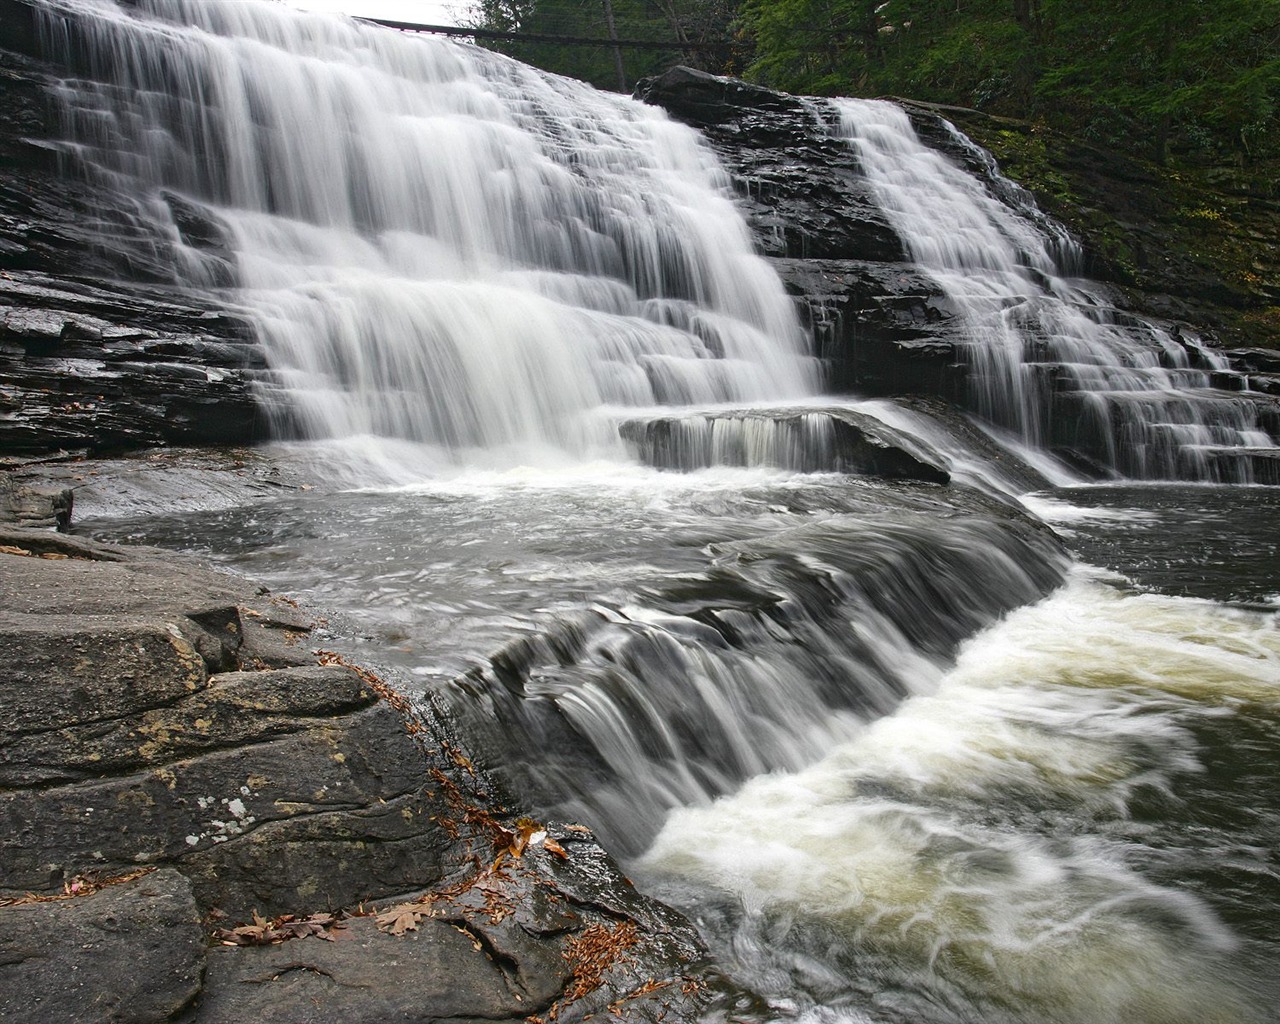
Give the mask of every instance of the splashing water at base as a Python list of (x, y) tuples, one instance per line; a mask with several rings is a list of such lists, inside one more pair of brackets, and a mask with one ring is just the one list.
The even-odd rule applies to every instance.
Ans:
[(1233, 933), (1212, 900), (1195, 895), (1184, 882), (1211, 860), (1220, 871), (1279, 877), (1266, 850), (1280, 837), (1280, 815), (1273, 806), (1253, 820), (1245, 815), (1234, 838), (1207, 829), (1195, 796), (1205, 773), (1201, 750), (1207, 734), (1230, 734), (1242, 712), (1280, 726), (1280, 639), (1274, 617), (1230, 610), (1205, 602), (1124, 592), (1079, 569), (1069, 586), (970, 641), (933, 696), (916, 696), (805, 772), (760, 777), (710, 807), (678, 810), (642, 861), (642, 873), (678, 902), (695, 887), (720, 891), (720, 904), (691, 906), (732, 966), (761, 986), (781, 1015), (845, 1020), (1112, 1024), (1261, 1024), (1279, 994), (1270, 969), (1276, 950)]

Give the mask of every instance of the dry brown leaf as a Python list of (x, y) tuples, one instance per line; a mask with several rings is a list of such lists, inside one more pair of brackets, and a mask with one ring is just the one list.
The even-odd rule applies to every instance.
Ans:
[(12, 897), (0, 898), (0, 907), (66, 900), (91, 895), (109, 886), (131, 882), (155, 871), (155, 867), (149, 866), (119, 876), (109, 877), (100, 877), (94, 874), (78, 875), (63, 883), (63, 893), (53, 894), (27, 893), (21, 897)]
[(429, 913), (427, 909), (423, 904), (400, 904), (376, 916), (375, 920), (378, 928), (394, 936), (401, 936), (410, 931), (417, 931), (418, 922)]
[(512, 833), (505, 829), (501, 831), (512, 838), (507, 849), (513, 858), (520, 858), (529, 844), (531, 837), (541, 830), (541, 826), (527, 818), (521, 818), (517, 823), (517, 833)]
[(301, 920), (290, 914), (282, 915), (270, 921), (265, 920), (255, 910), (253, 914), (254, 924), (240, 926), (230, 929), (216, 929), (212, 935), (225, 945), (248, 946), (277, 944), (290, 940), (313, 936), (328, 941), (334, 941), (336, 934), (344, 932), (346, 927), (340, 918), (332, 914), (318, 913)]
[(569, 856), (564, 847), (551, 837), (547, 837), (542, 844), (549, 852), (565, 860), (569, 860)]

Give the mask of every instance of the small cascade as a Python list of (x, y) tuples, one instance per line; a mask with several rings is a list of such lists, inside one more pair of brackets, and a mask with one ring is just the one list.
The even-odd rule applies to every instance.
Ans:
[[(1220, 358), (1148, 322), (1119, 313), (1086, 284), (1063, 277), (1061, 268), (1080, 264), (1078, 249), (1065, 233), (1036, 210), (1028, 194), (998, 177), (1002, 195), (919, 140), (904, 110), (888, 101), (834, 100), (842, 124), (885, 213), (915, 260), (937, 281), (963, 318), (971, 407), (983, 418), (1017, 433), (1030, 445), (1081, 452), (1111, 472), (1134, 478), (1272, 482), (1274, 459), (1254, 457), (1259, 451), (1274, 455), (1275, 443), (1258, 421), (1258, 407), (1247, 395), (1212, 390), (1210, 373), (1227, 368)], [(972, 143), (955, 131), (958, 146), (975, 149)]]
[(619, 429), (644, 465), (687, 472), (719, 466), (780, 469), (795, 472), (833, 472), (940, 483), (950, 482), (939, 453), (906, 431), (897, 430), (872, 415), (845, 408), (818, 408), (810, 409), (692, 410), (682, 415), (626, 420)]
[(674, 808), (705, 804), (761, 774), (798, 770), (898, 707), (906, 697), (931, 691), (961, 640), (985, 623), (1057, 586), (1064, 566), (1054, 539), (999, 506), (970, 495), (938, 519), (939, 504), (927, 491), (861, 494), (836, 484), (829, 493), (799, 492), (756, 513), (760, 523), (775, 519), (766, 533), (743, 517), (737, 527), (744, 539), (711, 544), (709, 564), (635, 589), (625, 599), (562, 615), (504, 648), (454, 683), (471, 700), (457, 705), (478, 735), (502, 737), (499, 770), (555, 813), (591, 822), (612, 850), (638, 854)]
[[(293, 11), (273, 3), (148, 0), (124, 7), (106, 0), (56, 0), (41, 10), (47, 48), (84, 74), (64, 82), (59, 96), (72, 138), (65, 151), (78, 167), (137, 195), (174, 240), (174, 258), (191, 284), (208, 287), (231, 281), (255, 322), (283, 393), (270, 397), (280, 430), (320, 439), (370, 435), (435, 445), (466, 463), (470, 453), (511, 451), (526, 462), (543, 449), (574, 457), (623, 453), (606, 408), (779, 400), (812, 394), (818, 378), (790, 302), (767, 265), (754, 255), (746, 226), (731, 204), (726, 175), (695, 133), (650, 107), (536, 71), (488, 51)], [(210, 252), (183, 231), (176, 208), (203, 210), (230, 252)]]

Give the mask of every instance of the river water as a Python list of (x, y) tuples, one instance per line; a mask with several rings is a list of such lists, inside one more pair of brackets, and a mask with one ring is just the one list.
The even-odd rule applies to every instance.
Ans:
[[(689, 913), (732, 976), (761, 995), (764, 1019), (947, 1024), (1264, 1024), (1280, 1003), (1280, 648), (1275, 489), (1243, 485), (1274, 442), (1256, 427), (1251, 396), (1213, 394), (1189, 350), (1155, 325), (1117, 324), (1088, 284), (1067, 279), (1067, 242), (1016, 202), (1004, 206), (961, 170), (924, 152), (894, 107), (847, 103), (833, 110), (909, 248), (968, 320), (980, 426), (918, 405), (821, 395), (821, 371), (783, 287), (755, 251), (723, 170), (697, 136), (656, 111), (464, 46), (400, 35), (258, 2), (47, 0), (41, 38), (70, 71), (58, 88), (68, 164), (134, 196), (187, 286), (211, 293), (254, 323), (269, 370), (262, 396), (281, 440), (192, 476), (200, 457), (119, 462), (77, 494), (80, 529), (100, 537), (169, 546), (252, 575), (329, 616), (319, 640), (384, 672), (406, 691), (446, 702), (481, 757), (527, 807), (590, 824), (641, 885)], [(869, 422), (930, 467), (922, 482), (840, 472), (836, 426)], [(1101, 485), (1065, 469), (1040, 382), (1067, 381)], [(218, 247), (183, 233), (193, 206), (217, 229)], [(661, 422), (666, 454), (636, 439)], [(928, 234), (938, 224), (957, 225), (965, 246)], [(214, 486), (217, 474), (263, 486)]]
[[(936, 488), (875, 484), (849, 477), (740, 470), (677, 474), (591, 465), (574, 472), (463, 473), (450, 481), (292, 496), (218, 511), (101, 518), (83, 527), (99, 536), (195, 551), (331, 613), (320, 641), (376, 666), (408, 690), (444, 693), (471, 725), (506, 779), (544, 812), (590, 822), (642, 886), (688, 912), (737, 978), (766, 996), (778, 1019), (916, 1022), (1262, 1022), (1274, 1019), (1280, 946), (1280, 647), (1275, 488), (1160, 487), (1057, 489), (1025, 498), (1086, 559), (1065, 563), (1033, 533), (1009, 539), (1010, 522), (985, 499), (941, 502)], [(496, 672), (492, 657), (528, 641), (520, 671)], [(856, 591), (871, 577), (878, 603)]]

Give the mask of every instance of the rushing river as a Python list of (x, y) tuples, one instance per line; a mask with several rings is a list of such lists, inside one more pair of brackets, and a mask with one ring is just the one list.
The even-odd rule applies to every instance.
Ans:
[[(218, 511), (101, 519), (85, 525), (97, 535), (195, 551), (332, 612), (324, 642), (382, 668), (404, 685), (470, 698), (451, 684), (518, 638), (557, 637), (566, 627), (627, 630), (528, 673), (529, 700), (567, 709), (579, 732), (540, 720), (488, 741), (538, 778), (512, 773), (544, 801), (539, 810), (586, 819), (630, 858), (632, 877), (691, 915), (731, 971), (788, 1019), (913, 1022), (1262, 1022), (1274, 1019), (1280, 946), (1280, 646), (1275, 489), (1067, 488), (1026, 499), (1094, 564), (1076, 562), (1044, 599), (1012, 555), (1053, 573), (1032, 537), (999, 564), (944, 562), (947, 550), (996, 561), (983, 533), (1008, 527), (980, 501), (961, 515), (927, 488), (886, 487), (845, 477), (728, 470), (682, 475), (596, 466), (571, 473), (481, 473), (407, 487), (302, 494)], [(906, 621), (874, 614), (833, 581), (887, 568), (910, 591), (915, 560), (927, 564), (927, 611), (906, 596)], [(737, 630), (740, 649), (724, 649), (725, 622), (747, 613), (763, 587), (796, 610), (766, 620), (773, 632)], [(727, 716), (749, 735), (750, 765), (717, 732)], [(663, 712), (670, 731), (697, 717), (699, 738), (653, 738)], [(954, 645), (951, 641), (1021, 597), (1030, 601)], [(652, 685), (656, 673), (680, 679), (683, 696)], [(931, 616), (930, 635), (912, 635), (911, 615)], [(571, 743), (540, 746), (536, 730)], [(607, 719), (630, 709), (625, 726)]]
[[(921, 145), (896, 107), (858, 102), (831, 108), (897, 231), (968, 323), (974, 407), (986, 428), (915, 405), (821, 395), (821, 371), (790, 302), (734, 207), (727, 176), (695, 134), (656, 111), (467, 47), (399, 35), (257, 2), (47, 0), (41, 38), (70, 71), (57, 88), (69, 164), (133, 196), (188, 286), (216, 296), (254, 325), (268, 367), (262, 397), (282, 441), (192, 474), (203, 456), (115, 463), (77, 495), (81, 531), (192, 552), (260, 579), (329, 616), (320, 640), (387, 673), (406, 691), (446, 702), (476, 749), (524, 804), (592, 825), (640, 884), (689, 913), (733, 978), (762, 996), (766, 1019), (897, 1024), (1266, 1024), (1280, 1004), (1280, 558), (1274, 533), (1280, 490), (1246, 485), (1275, 452), (1250, 396), (1208, 388), (1216, 362), (1156, 326), (1117, 321), (1088, 283), (1067, 279), (1070, 245), (1016, 194), (1002, 198)], [(841, 472), (840, 445), (854, 423), (871, 426), (923, 466), (917, 481)], [(1105, 487), (1074, 475), (1045, 450), (1078, 436)], [(183, 234), (194, 207), (221, 241), (211, 248)]]

